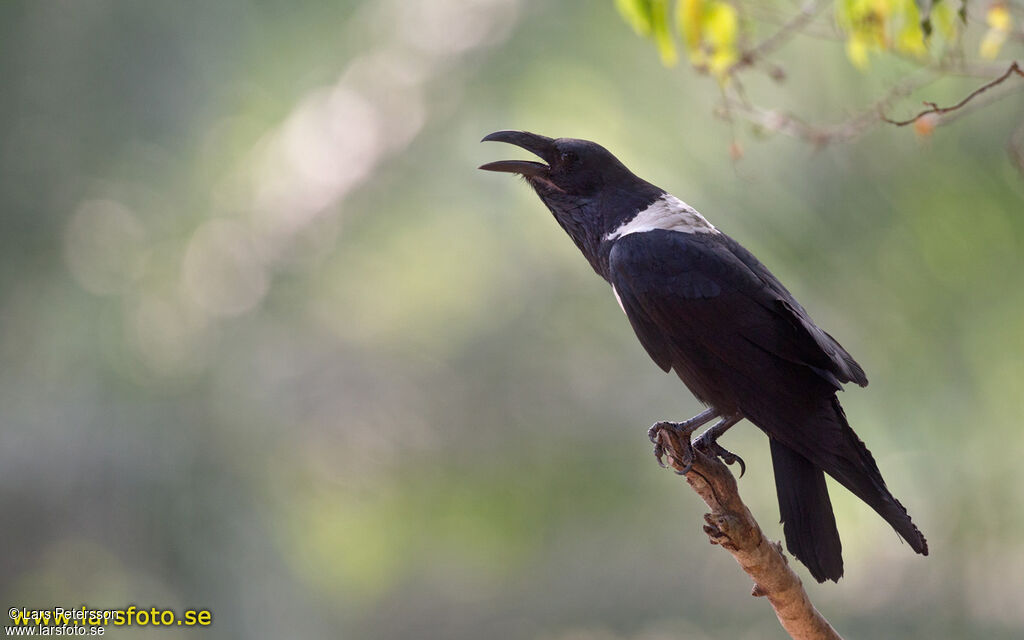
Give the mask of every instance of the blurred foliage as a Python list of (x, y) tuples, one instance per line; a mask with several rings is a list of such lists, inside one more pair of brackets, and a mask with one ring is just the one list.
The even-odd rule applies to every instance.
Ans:
[[(955, 42), (959, 35), (959, 23), (955, 20), (949, 2), (939, 2), (932, 6), (929, 2), (930, 15), (923, 17), (916, 0), (841, 0), (836, 6), (836, 19), (839, 27), (846, 36), (846, 52), (852, 63), (859, 68), (866, 69), (869, 65), (869, 54), (892, 50), (896, 52), (926, 59), (930, 48), (940, 48), (942, 43)], [(933, 22), (938, 25), (938, 38), (934, 35)]]
[[(695, 67), (707, 69), (715, 75), (722, 76), (737, 59), (737, 11), (731, 3), (723, 1), (678, 0), (675, 10), (675, 27), (681, 35), (690, 60)], [(676, 48), (668, 0), (616, 0), (616, 6), (624, 18), (631, 24), (638, 34), (651, 37), (656, 43), (663, 62), (668, 66), (674, 65), (677, 60)]]
[[(694, 66), (724, 80), (743, 53), (742, 42), (765, 25), (749, 16), (756, 13), (750, 3), (721, 0), (678, 0), (674, 3), (675, 25), (674, 29), (669, 0), (615, 0), (615, 7), (637, 33), (654, 40), (664, 64), (671, 67), (677, 61), (676, 46), (673, 31), (677, 31)], [(836, 26), (845, 39), (847, 55), (856, 68), (868, 69), (870, 54), (890, 51), (925, 60), (935, 52), (958, 46), (962, 25), (967, 23), (967, 1), (963, 0), (955, 8), (953, 0), (834, 0)], [(1008, 6), (1002, 2), (990, 2), (985, 17), (988, 28), (979, 45), (979, 56), (989, 59), (995, 59), (1012, 31), (1013, 19)], [(815, 11), (813, 2), (799, 9), (797, 14)], [(741, 38), (739, 32), (741, 23), (747, 33)]]
[[(679, 479), (656, 468), (644, 431), (654, 420), (689, 417), (699, 408), (679, 382), (650, 363), (608, 291), (523, 183), (473, 169), (510, 151), (476, 143), (487, 132), (510, 127), (599, 140), (642, 176), (682, 197), (756, 253), (865, 367), (873, 384), (842, 396), (852, 422), (932, 544), (932, 556), (916, 558), (868, 508), (837, 487), (832, 495), (846, 552), (847, 577), (837, 585), (808, 585), (816, 605), (849, 637), (1018, 638), (1024, 633), (1024, 506), (1021, 502), (1024, 392), (1024, 186), (1001, 154), (1006, 132), (1024, 110), (1018, 93), (925, 138), (893, 135), (891, 129), (817, 151), (781, 136), (751, 145), (739, 166), (729, 158), (730, 126), (710, 117), (719, 90), (657, 63), (610, 3), (509, 0), (387, 0), (277, 4), (237, 0), (168, 2), (0, 2), (0, 140), (0, 505), (0, 600), (9, 605), (209, 607), (215, 626), (202, 632), (113, 630), (112, 637), (538, 638), (543, 639), (782, 638), (779, 626), (728, 556), (709, 549), (699, 530), (701, 507)], [(822, 115), (842, 104), (870, 102), (912, 63), (889, 55), (873, 56), (869, 73), (852, 67), (840, 42), (803, 37), (776, 53), (788, 81), (748, 80), (764, 100)], [(749, 463), (740, 489), (770, 536), (781, 537), (766, 443), (754, 427), (740, 425), (726, 439)], [(796, 7), (782, 1), (759, 4), (758, 24), (778, 28)], [(1009, 3), (1012, 22), (999, 56), (1019, 55), (1019, 15)], [(973, 81), (934, 88), (933, 100), (957, 100)], [(665, 28), (678, 33), (676, 5), (662, 4)], [(728, 33), (700, 30), (701, 48)], [(749, 22), (737, 11), (737, 43)]]
[[(921, 138), (932, 135), (935, 129), (1001, 100), (1021, 88), (1014, 83), (1022, 76), (1018, 62), (1012, 58), (1024, 41), (1024, 30), (1016, 29), (1014, 13), (1024, 16), (1024, 6), (1015, 0), (992, 0), (981, 10), (968, 11), (968, 3), (936, 0), (809, 0), (798, 7), (777, 3), (707, 0), (656, 1), (652, 0), (614, 0), (619, 13), (639, 35), (653, 39), (666, 67), (676, 64), (676, 38), (680, 37), (694, 69), (717, 79), (720, 101), (713, 112), (733, 126), (733, 139), (728, 148), (733, 160), (741, 159), (745, 152), (734, 125), (739, 119), (751, 122), (754, 136), (778, 133), (798, 138), (816, 147), (855, 140), (881, 124), (911, 127)], [(757, 76), (762, 74), (781, 85), (791, 71), (776, 54), (794, 41), (809, 37), (822, 41), (843, 42), (847, 58), (858, 70), (869, 74), (872, 60), (900, 63), (875, 75), (884, 79), (878, 92), (866, 106), (833, 100), (833, 112), (823, 124), (807, 114), (807, 105), (793, 100), (797, 95), (789, 92), (789, 106), (764, 102), (761, 92), (748, 89), (760, 86)], [(974, 77), (982, 82), (954, 104), (943, 108), (932, 98), (922, 100), (927, 109), (907, 118), (893, 118), (887, 114), (909, 102), (908, 98), (941, 80), (952, 81)], [(1007, 137), (1006, 147), (1011, 160), (1024, 177), (1024, 120)], [(1012, 56), (991, 64), (1003, 51)], [(675, 25), (668, 14), (674, 5)], [(1015, 45), (1004, 50), (1007, 41)]]
[(1007, 6), (1002, 4), (992, 3), (986, 13), (986, 23), (988, 28), (980, 44), (980, 55), (985, 58), (992, 59), (996, 58), (1013, 29), (1013, 19)]

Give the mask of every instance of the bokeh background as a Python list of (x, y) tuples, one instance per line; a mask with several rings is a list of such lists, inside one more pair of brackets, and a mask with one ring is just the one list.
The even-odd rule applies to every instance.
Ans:
[[(839, 584), (817, 585), (799, 568), (818, 607), (847, 637), (1018, 638), (1024, 634), (1024, 464), (1024, 186), (1003, 149), (1024, 108), (1020, 93), (923, 140), (908, 129), (878, 129), (855, 143), (815, 150), (791, 138), (743, 139), (745, 156), (730, 160), (731, 126), (714, 117), (715, 83), (684, 68), (666, 69), (605, 1), (395, 0), (324, 2), (50, 0), (0, 3), (0, 601), (8, 607), (210, 607), (215, 625), (206, 631), (112, 630), (113, 637), (278, 638), (283, 637), (598, 640), (681, 638), (784, 638), (766, 602), (749, 597), (749, 579), (700, 532), (702, 505), (682, 481), (654, 464), (645, 430), (654, 420), (686, 418), (700, 409), (680, 383), (651, 364), (608, 291), (522, 181), (474, 169), (517, 153), (506, 146), (477, 144), (482, 135), (504, 127), (599, 140), (642, 176), (685, 199), (762, 258), (867, 369), (872, 385), (841, 396), (852, 423), (872, 449), (889, 483), (930, 539), (931, 557), (916, 557), (868, 507), (832, 485), (848, 573)], [(907, 64), (880, 59), (866, 72), (851, 66), (839, 44), (806, 37), (778, 54), (788, 82), (755, 81), (751, 89), (765, 103), (827, 120), (869, 103), (904, 73)], [(781, 538), (765, 436), (747, 424), (722, 441), (749, 463), (740, 490), (770, 535)], [(977, 81), (930, 86), (927, 98), (948, 103)]]

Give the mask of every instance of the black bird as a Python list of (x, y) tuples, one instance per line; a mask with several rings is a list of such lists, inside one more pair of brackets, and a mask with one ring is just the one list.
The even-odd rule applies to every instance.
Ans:
[(835, 393), (847, 382), (868, 385), (863, 369), (834, 338), (814, 324), (807, 312), (758, 259), (687, 204), (633, 174), (605, 148), (593, 142), (566, 138), (554, 139), (526, 132), (498, 131), (482, 139), (521, 146), (546, 162), (502, 161), (485, 164), (480, 169), (518, 174), (525, 178), (599, 275), (608, 282), (646, 352), (665, 371), (673, 370), (708, 410), (683, 423), (660, 423), (651, 429), (671, 425), (688, 442), (693, 430), (717, 417), (719, 421), (696, 442), (729, 462), (737, 458), (714, 442), (722, 432), (746, 417), (769, 436), (777, 493), (787, 546), (819, 582), (843, 576), (841, 544), (823, 473), (827, 473), (878, 512), (919, 554), (928, 555), (927, 543), (906, 510), (887, 488), (872, 455), (851, 428)]

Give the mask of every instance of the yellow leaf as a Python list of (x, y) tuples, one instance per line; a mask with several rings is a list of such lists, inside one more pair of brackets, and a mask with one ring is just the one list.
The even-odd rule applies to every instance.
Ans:
[(736, 9), (730, 4), (721, 1), (711, 3), (706, 10), (704, 18), (704, 30), (711, 53), (709, 64), (710, 72), (721, 77), (732, 65), (736, 61), (738, 54), (735, 47), (738, 19)]
[(997, 57), (1001, 48), (1007, 39), (1012, 23), (1012, 18), (1006, 6), (1002, 4), (992, 4), (986, 14), (986, 21), (990, 28), (983, 37), (979, 49), (980, 55), (985, 58), (992, 59)]
[(995, 29), (990, 29), (984, 36), (980, 44), (979, 53), (983, 58), (992, 59), (997, 57), (1002, 46), (1005, 42), (1007, 38), (1007, 32)]
[(854, 3), (850, 0), (842, 0), (836, 3), (836, 20), (840, 28), (845, 31), (851, 29), (854, 21)]
[(716, 50), (711, 56), (708, 66), (711, 72), (718, 76), (723, 75), (732, 65), (736, 61), (737, 57), (733, 50)]
[(731, 5), (724, 2), (715, 2), (709, 6), (704, 20), (709, 41), (719, 45), (734, 45), (736, 38), (738, 20), (736, 9)]
[(986, 16), (986, 23), (994, 30), (1006, 32), (1010, 30), (1012, 19), (1008, 9), (1005, 5), (999, 4), (994, 4), (988, 10)]
[(853, 65), (862, 70), (868, 69), (869, 64), (868, 51), (868, 47), (864, 38), (856, 34), (847, 39), (846, 48), (847, 55)]
[(704, 12), (704, 0), (680, 0), (677, 6), (677, 20), (679, 29), (682, 33), (688, 50), (692, 52), (699, 48), (702, 37), (702, 19)]
[(924, 38), (924, 34), (918, 23), (907, 23), (900, 31), (897, 37), (895, 45), (897, 50), (918, 55), (923, 55), (927, 53), (927, 49)]

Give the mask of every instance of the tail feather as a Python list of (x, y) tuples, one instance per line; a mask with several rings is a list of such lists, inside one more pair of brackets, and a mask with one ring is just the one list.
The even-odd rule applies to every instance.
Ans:
[(871, 454), (864, 444), (848, 424), (845, 414), (837, 398), (833, 397), (832, 405), (842, 431), (839, 455), (830, 455), (817, 462), (823, 466), (824, 470), (870, 506), (880, 515), (908, 542), (915, 552), (924, 555), (928, 554), (927, 540), (912, 521), (906, 509), (889, 491)]
[(849, 425), (838, 399), (834, 396), (814, 402), (799, 414), (755, 416), (754, 421), (769, 435), (778, 496), (787, 547), (792, 554), (807, 566), (813, 576), (820, 582), (828, 579), (837, 580), (843, 573), (841, 546), (824, 477), (825, 472), (870, 506), (890, 524), (916, 553), (928, 555), (928, 542), (912, 521), (907, 511), (888, 489), (872, 455)]
[(771, 437), (770, 444), (776, 486), (787, 549), (808, 568), (812, 576), (819, 582), (829, 579), (837, 582), (843, 573), (842, 547), (826, 485), (823, 471), (797, 452)]

